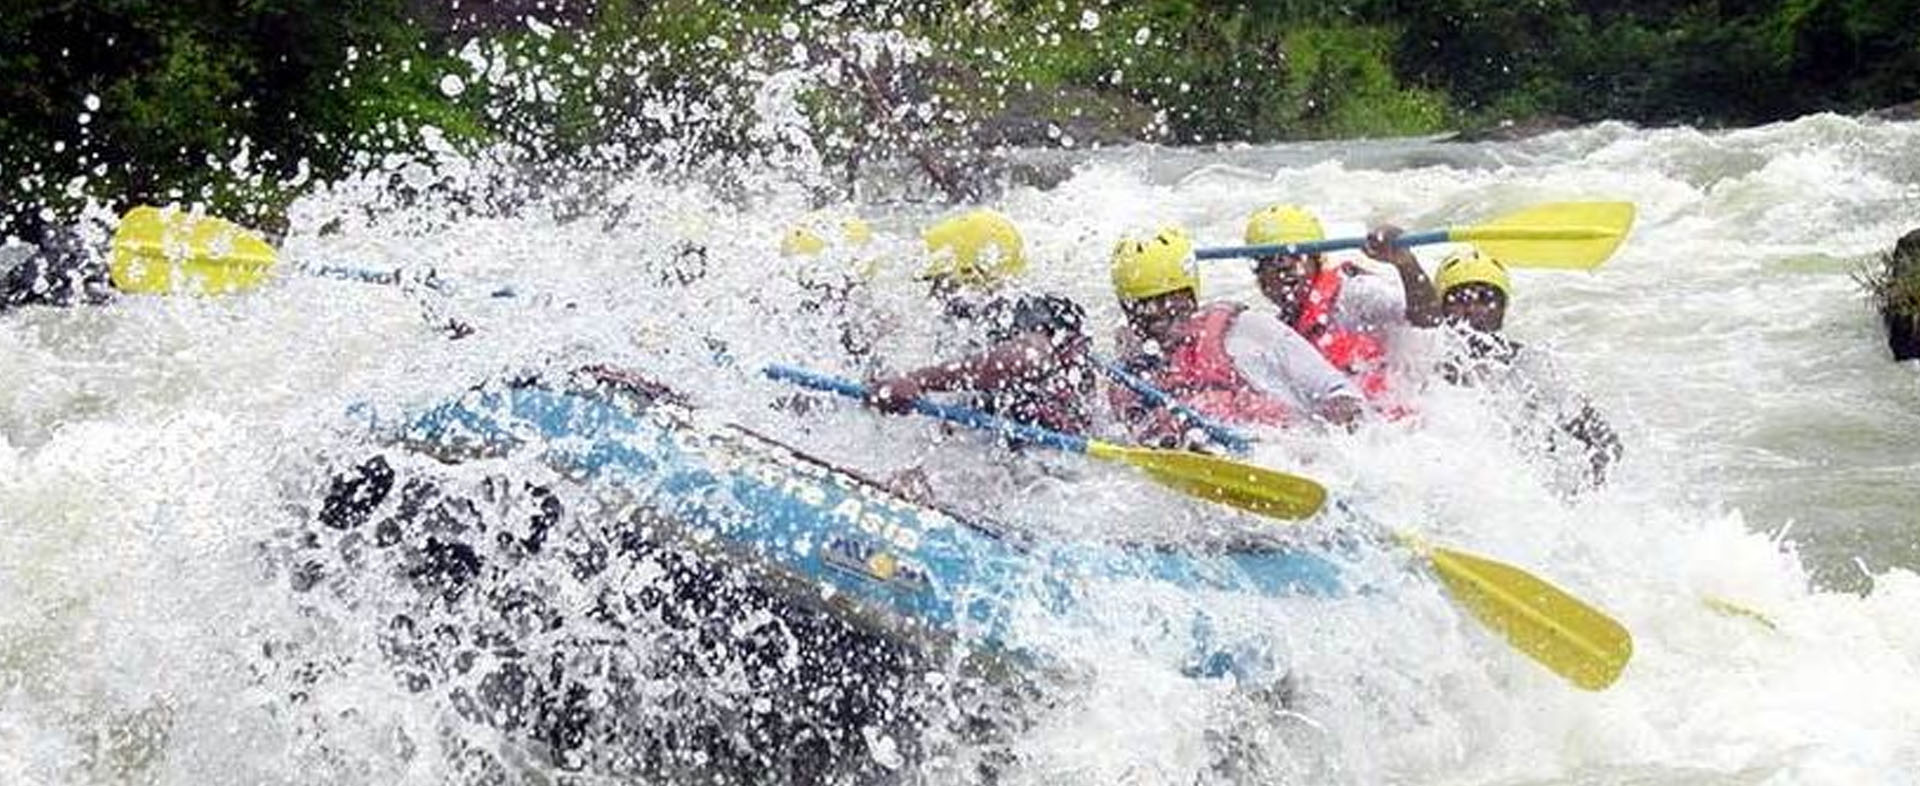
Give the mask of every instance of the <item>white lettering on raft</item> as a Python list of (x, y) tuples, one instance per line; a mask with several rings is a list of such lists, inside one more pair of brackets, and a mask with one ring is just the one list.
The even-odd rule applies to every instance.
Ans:
[(921, 537), (918, 531), (901, 525), (897, 520), (877, 512), (866, 509), (864, 503), (856, 497), (847, 496), (829, 512), (854, 525), (868, 534), (881, 538), (901, 550), (911, 552), (917, 550)]

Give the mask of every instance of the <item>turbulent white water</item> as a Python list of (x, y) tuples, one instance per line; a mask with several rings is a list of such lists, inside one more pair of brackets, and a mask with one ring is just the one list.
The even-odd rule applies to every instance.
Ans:
[[(1636, 656), (1620, 682), (1604, 693), (1580, 693), (1504, 647), (1428, 585), (1381, 573), (1390, 591), (1334, 602), (1201, 600), (1241, 635), (1285, 656), (1302, 698), (1286, 711), (1223, 680), (1190, 680), (1143, 647), (1059, 634), (1076, 676), (1053, 690), (1003, 752), (1012, 783), (1817, 784), (1909, 783), (1920, 755), (1920, 529), (1920, 375), (1888, 362), (1878, 327), (1849, 277), (1856, 263), (1920, 223), (1920, 127), (1825, 116), (1727, 134), (1603, 125), (1514, 144), (1460, 146), (1404, 141), (1191, 151), (1128, 149), (1090, 154), (1056, 190), (1016, 189), (994, 203), (1027, 230), (1035, 285), (1086, 303), (1101, 340), (1119, 315), (1106, 290), (1105, 253), (1121, 231), (1178, 220), (1208, 244), (1235, 244), (1244, 214), (1276, 199), (1312, 205), (1336, 224), (1450, 225), (1552, 199), (1627, 199), (1641, 210), (1632, 240), (1597, 273), (1519, 272), (1511, 334), (1551, 348), (1623, 434), (1628, 455), (1608, 488), (1570, 503), (1557, 497), (1471, 396), (1436, 391), (1419, 428), (1395, 424), (1267, 446), (1262, 461), (1315, 476), (1382, 519), (1523, 567), (1610, 611), (1635, 634)], [(439, 736), (450, 710), (402, 688), (377, 658), (370, 620), (302, 612), (262, 544), (308, 515), (328, 461), (367, 452), (349, 405), (416, 406), (499, 374), (600, 360), (673, 378), (722, 415), (776, 424), (763, 405), (783, 390), (711, 364), (707, 338), (723, 341), (742, 369), (773, 360), (822, 365), (831, 357), (788, 312), (775, 235), (801, 212), (799, 198), (770, 187), (750, 207), (638, 180), (617, 185), (585, 219), (560, 221), (539, 205), (509, 218), (462, 218), (428, 207), (375, 209), (372, 189), (345, 188), (299, 203), (286, 253), (294, 259), (437, 268), (467, 293), (439, 303), (481, 328), (474, 337), (448, 342), (400, 289), (289, 276), (256, 293), (222, 299), (128, 298), (105, 308), (14, 312), (0, 327), (0, 783), (440, 783), (450, 777)], [(1097, 534), (1120, 497), (1174, 535), (1195, 515), (1110, 472), (1030, 498), (986, 498), (1010, 516)], [(918, 461), (967, 465), (982, 453), (966, 444), (931, 445), (924, 425), (847, 411), (814, 421), (803, 442), (882, 470)], [(287, 641), (344, 665), (323, 690), (295, 698), (263, 643)], [(885, 254), (906, 255), (928, 209), (868, 204)], [(662, 281), (678, 241), (705, 244), (711, 276), (684, 286)], [(1218, 295), (1251, 295), (1242, 266), (1218, 262), (1206, 279)], [(911, 301), (904, 271), (882, 275), (883, 300)], [(1113, 587), (1115, 607), (1144, 602), (1163, 588)], [(1708, 607), (1715, 597), (1764, 614), (1773, 627)], [(897, 366), (929, 357), (905, 337), (890, 349)], [(926, 781), (962, 780), (967, 769), (928, 765)], [(513, 284), (516, 298), (485, 298), (495, 283)]]

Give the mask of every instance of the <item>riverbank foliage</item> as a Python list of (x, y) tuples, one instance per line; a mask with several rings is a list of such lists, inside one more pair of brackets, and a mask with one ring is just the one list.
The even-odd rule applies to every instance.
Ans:
[(112, 206), (138, 201), (196, 202), (241, 218), (262, 218), (310, 184), (380, 165), (383, 155), (504, 143), (533, 161), (675, 168), (810, 163), (831, 169), (898, 152), (918, 156), (929, 175), (966, 164), (958, 150), (1006, 145), (1070, 145), (1138, 139), (1190, 143), (1418, 134), (1539, 115), (1705, 125), (1753, 124), (1818, 111), (1855, 111), (1920, 99), (1920, 0), (1421, 0), (1242, 0), (902, 0), (777, 3), (754, 0), (471, 0), (460, 5), (413, 0), (215, 2), (211, 0), (118, 0), (112, 3), (31, 3), (0, 18), (0, 200), (0, 234), (37, 235), (38, 224), (64, 219), (90, 197)]
[(1903, 319), (1920, 329), (1920, 230), (1900, 239), (1894, 249), (1871, 260), (1855, 273), (1855, 280), (1867, 294), (1873, 306), (1890, 317)]

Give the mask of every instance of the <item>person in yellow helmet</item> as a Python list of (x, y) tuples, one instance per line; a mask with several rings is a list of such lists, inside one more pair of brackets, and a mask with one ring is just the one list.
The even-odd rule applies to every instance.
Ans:
[[(1334, 366), (1354, 377), (1369, 399), (1380, 403), (1392, 398), (1387, 390), (1385, 332), (1394, 326), (1435, 324), (1437, 307), (1428, 279), (1411, 252), (1392, 244), (1402, 231), (1390, 225), (1373, 230), (1363, 251), (1372, 258), (1394, 265), (1401, 281), (1394, 282), (1344, 262), (1329, 264), (1321, 253), (1281, 255), (1255, 258), (1253, 270), (1261, 291), (1280, 311), (1280, 318), (1314, 345)], [(1243, 235), (1249, 245), (1296, 244), (1326, 239), (1319, 217), (1299, 206), (1283, 204), (1266, 207), (1250, 215)]]
[[(1372, 230), (1363, 251), (1368, 257), (1393, 265), (1402, 280), (1397, 284), (1346, 263), (1329, 264), (1321, 253), (1270, 256), (1254, 259), (1253, 271), (1263, 295), (1281, 309), (1281, 318), (1312, 338), (1325, 330), (1373, 332), (1398, 324), (1432, 325), (1437, 308), (1429, 281), (1410, 251), (1392, 245), (1402, 232), (1397, 226), (1385, 225)], [(1277, 204), (1253, 212), (1245, 223), (1244, 238), (1248, 245), (1294, 244), (1326, 239), (1323, 225), (1315, 214), (1297, 205)]]
[(1603, 416), (1583, 397), (1575, 394), (1545, 354), (1530, 350), (1501, 332), (1514, 287), (1505, 264), (1472, 246), (1449, 253), (1437, 267), (1433, 284), (1439, 300), (1439, 322), (1454, 330), (1461, 341), (1440, 364), (1441, 376), (1453, 384), (1480, 388), (1515, 406), (1502, 407), (1516, 434), (1546, 458), (1572, 456), (1561, 487), (1572, 492), (1604, 484), (1610, 468), (1624, 452), (1619, 438)]
[[(781, 255), (788, 258), (815, 257), (827, 252), (832, 244), (820, 232), (818, 227), (802, 222), (790, 228), (781, 240)], [(858, 249), (872, 242), (871, 226), (857, 216), (840, 221), (840, 240), (846, 247)]]
[(1504, 263), (1472, 246), (1450, 252), (1436, 267), (1433, 286), (1440, 305), (1435, 324), (1454, 328), (1462, 342), (1458, 351), (1449, 354), (1440, 367), (1443, 376), (1451, 383), (1471, 385), (1476, 377), (1483, 377), (1492, 369), (1509, 370), (1520, 356), (1522, 346), (1501, 333), (1513, 287), (1507, 268)]
[[(841, 293), (853, 286), (856, 281), (871, 279), (877, 272), (878, 263), (874, 260), (857, 260), (852, 258), (873, 242), (873, 233), (869, 224), (858, 217), (848, 217), (837, 222), (837, 227), (829, 227), (826, 219), (815, 218), (801, 222), (789, 228), (780, 240), (780, 256), (799, 263), (793, 272), (797, 281), (807, 289), (831, 295)], [(832, 255), (840, 258), (841, 266), (803, 264)]]
[[(1315, 417), (1343, 425), (1354, 420), (1361, 410), (1361, 392), (1310, 344), (1271, 313), (1224, 301), (1201, 306), (1191, 238), (1182, 228), (1167, 227), (1148, 238), (1123, 238), (1111, 254), (1111, 280), (1128, 322), (1128, 333), (1123, 334), (1121, 366), (1200, 414), (1230, 422), (1279, 426)], [(1114, 390), (1114, 409), (1131, 427), (1137, 440), (1154, 444), (1179, 445), (1191, 442), (1169, 412), (1145, 405), (1127, 390)]]
[(1474, 247), (1449, 254), (1437, 267), (1433, 287), (1438, 294), (1440, 319), (1448, 323), (1463, 325), (1479, 333), (1496, 337), (1503, 326), (1512, 287), (1510, 277), (1504, 264)]
[(1010, 219), (994, 210), (978, 209), (939, 221), (923, 232), (929, 261), (919, 277), (930, 283), (930, 294), (941, 303), (943, 317), (965, 353), (959, 358), (870, 381), (870, 404), (887, 412), (908, 412), (914, 399), (929, 393), (969, 392), (976, 407), (1011, 419), (1069, 433), (1086, 432), (1091, 420), (1087, 402), (1094, 381), (1087, 362), (1083, 309), (1069, 299), (1057, 295), (1008, 293), (1028, 265), (1023, 237)]
[(929, 260), (919, 276), (942, 292), (965, 288), (983, 292), (996, 290), (1024, 273), (1028, 267), (1024, 247), (1024, 238), (1011, 220), (997, 211), (982, 208), (946, 218), (926, 228), (922, 234)]

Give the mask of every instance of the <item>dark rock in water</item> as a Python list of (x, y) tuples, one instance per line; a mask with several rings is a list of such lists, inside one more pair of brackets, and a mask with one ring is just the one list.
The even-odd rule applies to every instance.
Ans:
[[(1155, 112), (1125, 97), (1076, 88), (1062, 88), (1044, 93), (1030, 91), (1010, 92), (1000, 106), (977, 117), (970, 131), (972, 144), (986, 151), (1027, 150), (1063, 150), (1137, 143), (1155, 138)], [(1072, 177), (1072, 166), (1064, 162), (1000, 153), (990, 157), (985, 172), (994, 182), (982, 192), (993, 192), (1002, 187), (1031, 187), (1043, 190), (1052, 188)]]
[(1900, 239), (1893, 250), (1882, 259), (1882, 270), (1867, 273), (1863, 282), (1869, 289), (1888, 331), (1888, 345), (1896, 361), (1920, 359), (1920, 229), (1916, 229)]
[(1889, 121), (1909, 121), (1920, 120), (1920, 100), (1871, 110), (1866, 113), (1866, 117)]
[(1887, 327), (1889, 347), (1896, 361), (1903, 361), (1920, 359), (1920, 321), (1910, 317), (1902, 317), (1883, 311), (1883, 319)]
[(1503, 119), (1494, 125), (1464, 130), (1443, 141), (1465, 143), (1496, 142), (1513, 142), (1527, 139), (1547, 133), (1571, 129), (1582, 125), (1579, 121), (1562, 115), (1547, 114), (1515, 119)]

